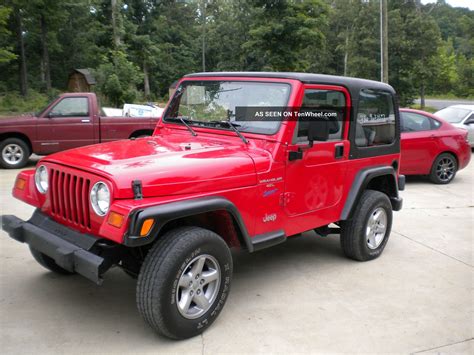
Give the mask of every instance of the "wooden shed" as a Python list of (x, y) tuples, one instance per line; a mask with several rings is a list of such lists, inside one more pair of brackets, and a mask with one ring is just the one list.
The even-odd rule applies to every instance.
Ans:
[(68, 79), (68, 83), (67, 87), (69, 92), (89, 92), (93, 91), (96, 81), (93, 75), (89, 69), (74, 69), (70, 74)]

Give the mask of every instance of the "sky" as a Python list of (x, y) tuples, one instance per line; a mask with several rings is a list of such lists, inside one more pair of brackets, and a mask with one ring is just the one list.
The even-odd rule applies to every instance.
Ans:
[[(447, 3), (454, 7), (466, 7), (472, 10), (474, 10), (474, 0), (446, 0)], [(430, 3), (434, 3), (437, 1), (435, 0), (422, 0), (420, 1), (424, 4)]]

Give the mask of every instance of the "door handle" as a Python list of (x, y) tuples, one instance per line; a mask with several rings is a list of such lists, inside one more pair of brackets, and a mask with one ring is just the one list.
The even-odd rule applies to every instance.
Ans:
[(344, 155), (344, 145), (340, 144), (341, 145), (335, 145), (335, 158), (338, 159), (343, 157)]
[(90, 119), (82, 119), (81, 122), (84, 123), (90, 123)]

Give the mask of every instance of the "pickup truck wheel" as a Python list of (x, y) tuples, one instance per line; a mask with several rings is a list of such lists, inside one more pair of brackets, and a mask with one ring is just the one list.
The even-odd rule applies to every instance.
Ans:
[(30, 150), (27, 144), (22, 140), (18, 138), (8, 138), (0, 143), (0, 164), (3, 168), (10, 169), (15, 169), (24, 167), (26, 165), (31, 154)]
[(34, 258), (40, 265), (49, 270), (59, 274), (66, 275), (71, 275), (75, 273), (70, 271), (66, 270), (55, 263), (54, 259), (53, 259), (46, 255), (31, 247), (30, 248), (31, 254), (32, 254)]
[(224, 306), (230, 289), (232, 270), (232, 259), (229, 248), (223, 239), (213, 232), (202, 228), (194, 227), (185, 227), (172, 230), (162, 236), (149, 252), (143, 264), (139, 274), (137, 286), (137, 305), (140, 313), (154, 330), (164, 336), (174, 339), (183, 339), (192, 337), (201, 333), (212, 324)]
[(341, 237), (340, 235), (341, 246), (345, 255), (350, 258), (360, 261), (366, 261), (374, 259), (381, 255), (389, 238), (392, 222), (392, 209), (390, 201), (387, 195), (379, 191), (369, 190), (365, 190), (363, 193), (351, 219), (341, 224)]
[(446, 153), (441, 154), (434, 160), (429, 177), (431, 181), (436, 184), (447, 184), (451, 182), (454, 178), (456, 174), (458, 167), (457, 160), (452, 154)]

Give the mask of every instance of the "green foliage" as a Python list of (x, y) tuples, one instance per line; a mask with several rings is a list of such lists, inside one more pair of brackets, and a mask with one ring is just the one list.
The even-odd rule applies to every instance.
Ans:
[(0, 6), (0, 63), (7, 63), (13, 60), (17, 57), (13, 52), (13, 46), (10, 44), (8, 42), (11, 33), (8, 29), (8, 19), (12, 10), (10, 7)]
[[(33, 94), (46, 89), (47, 64), (44, 49), (48, 51), (53, 92), (58, 89), (65, 92), (68, 76), (74, 68), (93, 68), (98, 82), (95, 89), (107, 104), (119, 106), (125, 101), (162, 100), (167, 97), (169, 85), (185, 74), (202, 70), (204, 64), (207, 71), (272, 70), (312, 72), (354, 76), (380, 81), (379, 0), (110, 0), (6, 0), (0, 7), (0, 93), (19, 91), (21, 59), (25, 61), (27, 85)], [(429, 95), (455, 95), (465, 97), (473, 97), (474, 79), (474, 10), (450, 7), (445, 1), (423, 5), (417, 0), (390, 0), (388, 12), (389, 30), (389, 83), (397, 90), (402, 105), (408, 105), (423, 92)], [(2, 103), (24, 107), (17, 100), (9, 98)], [(25, 56), (21, 55), (20, 38), (24, 42)]]
[(296, 1), (275, 0), (273, 1), (255, 1), (254, 14), (254, 20), (249, 29), (249, 39), (242, 45), (248, 59), (248, 69), (253, 70), (282, 71), (306, 71), (312, 66), (311, 53), (324, 47), (325, 39), (325, 30), (327, 26), (327, 17), (328, 7), (322, 0)]
[(0, 94), (0, 115), (14, 115), (16, 114), (37, 112), (46, 106), (50, 99), (48, 95), (31, 90), (27, 97), (22, 97), (19, 93), (15, 92), (9, 92), (5, 94)]
[(138, 93), (136, 86), (142, 79), (142, 75), (138, 67), (127, 58), (126, 54), (123, 51), (117, 50), (116, 51), (112, 51), (104, 58), (103, 62), (95, 72), (97, 83), (97, 88), (102, 95), (106, 98), (106, 103), (112, 103), (117, 107), (126, 102), (132, 102), (138, 97)]

